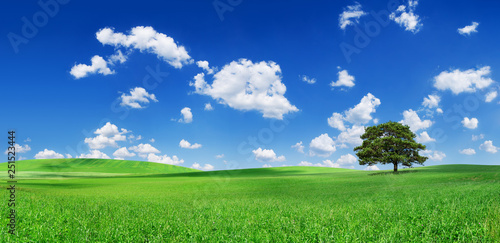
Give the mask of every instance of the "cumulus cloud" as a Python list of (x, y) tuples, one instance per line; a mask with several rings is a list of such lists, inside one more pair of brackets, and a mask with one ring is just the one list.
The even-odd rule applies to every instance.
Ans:
[(354, 146), (358, 146), (362, 144), (362, 139), (360, 138), (363, 133), (364, 135), (365, 129), (365, 128), (366, 127), (362, 126), (355, 125), (343, 131), (337, 136), (337, 140), (336, 143), (342, 148), (348, 147), (347, 146), (347, 144)]
[(330, 86), (335, 87), (342, 87), (342, 86), (350, 88), (356, 85), (355, 84), (354, 82), (355, 80), (354, 76), (349, 75), (347, 70), (342, 70), (338, 72), (338, 79), (335, 83), (335, 81), (331, 81)]
[(197, 149), (202, 147), (202, 145), (197, 143), (192, 144), (186, 140), (182, 139), (179, 144), (179, 145), (181, 148), (190, 149)]
[(303, 153), (304, 153), (304, 148), (306, 147), (302, 145), (302, 141), (301, 141), (297, 143), (296, 144), (291, 146), (291, 148), (293, 148), (297, 150), (298, 152)]
[(389, 17), (389, 18), (397, 23), (402, 27), (404, 27), (406, 31), (409, 31), (415, 34), (416, 33), (421, 29), (422, 25), (420, 17), (416, 14), (414, 13), (415, 9), (418, 4), (418, 1), (414, 0), (409, 0), (407, 6), (403, 5), (399, 6), (396, 11), (392, 12)]
[(86, 154), (82, 154), (76, 158), (87, 158), (104, 159), (110, 159), (110, 157), (104, 153), (98, 150), (91, 150), (90, 153)]
[(492, 141), (490, 140), (485, 141), (483, 144), (480, 145), (480, 149), (485, 151), (489, 153), (497, 153), (498, 149), (498, 147), (494, 146)]
[(150, 101), (158, 102), (154, 94), (149, 94), (144, 88), (140, 87), (136, 87), (130, 90), (130, 94), (123, 93), (120, 98), (121, 102), (120, 105), (123, 106), (131, 108), (140, 109), (145, 107), (139, 103), (146, 104), (150, 103)]
[(148, 155), (149, 154), (153, 154), (160, 153), (160, 151), (151, 145), (149, 144), (145, 144), (141, 143), (141, 144), (127, 148), (130, 150), (135, 152), (139, 154), (140, 157), (146, 158)]
[(477, 69), (470, 69), (463, 71), (458, 69), (451, 71), (445, 71), (441, 72), (438, 76), (434, 77), (434, 87), (440, 90), (451, 90), (455, 94), (459, 94), (463, 92), (474, 92), (478, 89), (482, 90), (483, 89), (491, 85), (494, 81), (490, 78), (489, 78), (491, 71), (489, 66), (487, 66)]
[(37, 153), (34, 157), (36, 159), (55, 159), (64, 158), (64, 156), (63, 155), (58, 153), (53, 150), (44, 149), (44, 150)]
[(440, 161), (446, 157), (446, 154), (440, 151), (427, 150), (423, 150), (422, 152), (421, 150), (421, 155), (424, 156), (428, 157), (430, 160), (439, 161)]
[(269, 164), (265, 164), (261, 167), (265, 168), (269, 168), (274, 167)]
[(421, 120), (417, 113), (411, 109), (404, 111), (403, 114), (404, 119), (399, 122), (405, 125), (409, 125), (411, 130), (414, 132), (419, 131), (417, 130), (425, 129), (431, 126), (434, 123), (430, 120)]
[(332, 153), (336, 151), (335, 143), (333, 139), (326, 133), (325, 133), (313, 139), (312, 140), (309, 145), (309, 152), (310, 156), (314, 156), (327, 157), (331, 155)]
[(368, 171), (376, 171), (381, 170), (375, 165), (371, 165), (373, 166), (368, 166), (363, 170)]
[(216, 100), (220, 103), (225, 104), (234, 109), (246, 111), (255, 110), (261, 112), (265, 118), (270, 118), (283, 119), (283, 115), (299, 110), (284, 97), (286, 91), (286, 87), (281, 81), (281, 71), (280, 66), (273, 62), (266, 62), (254, 63), (250, 60), (240, 59), (224, 66), (221, 70), (213, 75), (214, 80), (212, 84), (208, 84), (205, 80), (205, 74), (201, 73), (195, 76), (194, 81), (189, 84), (195, 87), (195, 93), (209, 96)]
[(340, 168), (344, 167), (345, 168), (354, 168), (352, 165), (357, 161), (356, 157), (355, 157), (351, 154), (345, 154), (347, 155), (343, 155), (335, 162), (331, 160), (323, 160), (322, 163), (318, 163), (314, 164), (307, 161), (302, 161), (297, 165), (300, 166), (312, 166), (323, 167)]
[(440, 98), (438, 95), (428, 95), (428, 97), (424, 97), (424, 100), (422, 104), (423, 106), (431, 109), (433, 108), (437, 108), (439, 106)]
[(210, 164), (204, 164), (204, 166), (202, 166), (198, 163), (194, 163), (190, 168), (201, 170), (207, 171), (215, 169), (213, 168), (215, 167)]
[(178, 120), (179, 122), (186, 123), (191, 123), (193, 120), (193, 115), (190, 108), (188, 107), (186, 107), (181, 110), (181, 112), (182, 118)]
[(315, 78), (311, 78), (305, 75), (300, 75), (302, 76), (299, 76), (303, 82), (305, 82), (309, 84), (313, 84), (316, 83), (316, 79)]
[(486, 101), (488, 103), (492, 101), (497, 97), (498, 93), (497, 91), (492, 91), (488, 93), (487, 92), (485, 99), (485, 103)]
[(344, 31), (346, 27), (350, 25), (354, 25), (355, 23), (359, 23), (359, 19), (367, 13), (363, 11), (362, 8), (361, 4), (357, 3), (355, 5), (347, 6), (344, 10), (339, 16), (339, 27)]
[(418, 136), (417, 134), (416, 141), (416, 142), (421, 143), (426, 143), (433, 142), (437, 141), (435, 139), (430, 137), (428, 133), (425, 131), (423, 132), (421, 132)]
[[(16, 143), (15, 145), (14, 143), (15, 153), (25, 153), (31, 150), (31, 147), (30, 146), (26, 144), (24, 145), (20, 145)], [(5, 154), (8, 154), (9, 150), (7, 149), (5, 152)], [(14, 151), (9, 151), (12, 152)]]
[(147, 155), (147, 160), (150, 162), (162, 163), (163, 164), (178, 165), (184, 163), (184, 161), (183, 159), (179, 159), (178, 157), (174, 155), (175, 156), (170, 157), (166, 155), (156, 155), (155, 153), (151, 153)]
[(104, 45), (110, 45), (117, 48), (122, 47), (126, 48), (130, 50), (136, 49), (147, 53), (156, 54), (158, 58), (163, 60), (176, 68), (180, 68), (184, 65), (192, 63), (193, 61), (183, 46), (176, 43), (173, 38), (158, 32), (151, 27), (147, 26), (138, 26), (131, 29), (129, 33), (125, 34), (120, 32), (115, 32), (113, 28), (103, 28), (96, 33), (96, 39)]
[(204, 110), (208, 111), (212, 111), (214, 109), (211, 104), (212, 103), (206, 103), (204, 107)]
[(459, 153), (467, 155), (472, 155), (476, 154), (475, 150), (471, 148), (466, 148), (468, 149), (459, 150)]
[(214, 70), (213, 69), (209, 67), (209, 62), (207, 61), (198, 61), (196, 62), (197, 66), (201, 68), (207, 72), (207, 74), (213, 74), (214, 72)]
[(133, 157), (137, 154), (127, 151), (129, 150), (125, 147), (122, 147), (118, 149), (113, 153), (113, 157), (114, 155), (115, 159), (122, 160), (128, 157)]
[(275, 152), (271, 149), (263, 149), (259, 147), (258, 149), (252, 151), (255, 156), (255, 159), (262, 162), (282, 162), (286, 160), (285, 156), (281, 155), (282, 156), (277, 156)]
[(91, 65), (81, 64), (77, 64), (72, 67), (70, 71), (70, 73), (75, 79), (79, 79), (85, 77), (86, 77), (90, 74), (94, 74), (97, 73), (101, 74), (106, 75), (114, 74), (115, 72), (108, 67), (108, 63), (100, 56), (96, 55), (91, 58)]
[(461, 123), (462, 123), (464, 127), (469, 129), (473, 129), (477, 128), (478, 124), (478, 120), (477, 118), (473, 118), (469, 119), (468, 117), (464, 117), (464, 118)]
[(462, 35), (467, 36), (477, 32), (476, 28), (478, 27), (479, 23), (475, 22), (472, 22), (472, 24), (464, 27), (462, 28), (458, 28), (458, 33)]
[(336, 128), (341, 131), (345, 131), (347, 128), (343, 122), (346, 121), (355, 124), (365, 124), (371, 121), (373, 118), (371, 114), (375, 112), (377, 107), (381, 104), (380, 100), (370, 93), (369, 93), (361, 99), (360, 103), (346, 111), (342, 114), (334, 112), (330, 118), (328, 118), (328, 123), (331, 127)]
[(345, 119), (343, 115), (339, 113), (334, 112), (330, 118), (328, 118), (328, 125), (341, 131), (342, 131), (346, 130), (346, 126), (344, 124), (344, 119)]
[(123, 134), (130, 132), (123, 128), (119, 131), (117, 126), (108, 122), (102, 127), (98, 129), (93, 133), (98, 135), (92, 138), (85, 138), (84, 142), (88, 144), (91, 149), (102, 149), (106, 147), (118, 147), (116, 141), (125, 141), (127, 137)]

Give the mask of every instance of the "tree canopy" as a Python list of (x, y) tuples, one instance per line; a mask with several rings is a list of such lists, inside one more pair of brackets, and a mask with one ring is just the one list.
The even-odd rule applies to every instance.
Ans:
[(411, 167), (414, 163), (419, 164), (423, 164), (428, 158), (424, 156), (420, 156), (418, 152), (421, 150), (425, 150), (426, 146), (418, 143), (414, 140), (416, 136), (410, 129), (408, 125), (404, 125), (400, 123), (389, 121), (389, 122), (365, 128), (365, 132), (361, 137), (363, 141), (362, 145), (355, 147), (354, 150), (359, 159), (359, 164), (362, 165), (388, 164), (394, 164), (394, 171), (396, 172), (398, 168), (398, 164), (405, 166)]

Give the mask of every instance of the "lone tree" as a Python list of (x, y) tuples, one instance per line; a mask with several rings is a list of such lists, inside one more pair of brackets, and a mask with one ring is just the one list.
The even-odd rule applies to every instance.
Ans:
[(362, 145), (354, 148), (359, 159), (359, 165), (368, 165), (370, 166), (378, 163), (385, 164), (394, 164), (394, 172), (397, 172), (398, 164), (405, 166), (411, 167), (413, 163), (422, 164), (427, 160), (428, 157), (420, 156), (418, 152), (425, 149), (426, 146), (416, 142), (414, 139), (416, 136), (410, 129), (408, 125), (403, 125), (397, 122), (388, 121), (389, 122), (365, 128), (365, 132), (361, 137), (363, 141)]

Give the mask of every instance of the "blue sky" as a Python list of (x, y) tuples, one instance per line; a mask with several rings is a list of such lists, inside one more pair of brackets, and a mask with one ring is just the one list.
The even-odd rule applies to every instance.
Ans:
[[(0, 124), (5, 130), (16, 129), (20, 155), (25, 159), (65, 157), (107, 157), (168, 163), (207, 170), (292, 165), (311, 165), (363, 169), (368, 167), (358, 165), (353, 148), (360, 142), (359, 137), (365, 127), (391, 120), (407, 123), (427, 147), (428, 165), (472, 163), (477, 164), (500, 164), (498, 157), (500, 113), (498, 75), (500, 54), (497, 10), (500, 3), (493, 1), (272, 1), (151, 1), (131, 2), (43, 0), (38, 3), (9, 2), (0, 15), (3, 24), (0, 51), (3, 70), (1, 103), (3, 114)], [(390, 169), (391, 166), (379, 165), (368, 169)], [(205, 109), (208, 102), (213, 109)]]

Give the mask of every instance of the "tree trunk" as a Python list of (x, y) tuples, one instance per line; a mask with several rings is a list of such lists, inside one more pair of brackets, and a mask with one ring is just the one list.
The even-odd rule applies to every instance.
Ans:
[(397, 172), (397, 167), (398, 167), (396, 162), (395, 164), (394, 162), (394, 172)]

